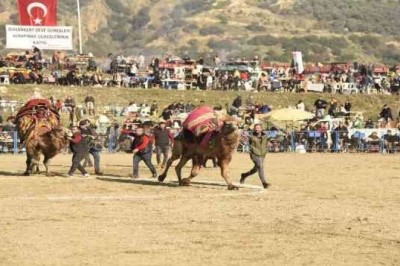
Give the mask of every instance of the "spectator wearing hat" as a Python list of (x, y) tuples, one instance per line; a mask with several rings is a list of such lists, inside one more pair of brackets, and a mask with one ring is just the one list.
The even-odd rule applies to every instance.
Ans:
[(100, 169), (100, 149), (96, 143), (99, 137), (96, 131), (92, 126), (89, 120), (87, 119), (85, 120), (84, 120), (79, 123), (79, 127), (83, 138), (84, 138), (87, 143), (89, 147), (89, 153), (93, 156), (94, 162), (95, 174), (97, 175), (101, 175), (103, 174)]
[[(173, 137), (169, 129), (166, 128), (166, 123), (163, 121), (159, 123), (158, 127), (155, 128), (153, 134), (155, 146), (156, 154), (157, 165), (162, 167), (160, 168), (164, 168), (166, 164), (169, 157), (170, 147), (173, 142)], [(163, 160), (161, 164), (161, 155), (163, 156)]]
[(134, 155), (133, 158), (133, 178), (139, 178), (139, 163), (143, 160), (146, 165), (150, 170), (154, 179), (158, 175), (155, 168), (151, 161), (152, 155), (152, 144), (150, 140), (150, 137), (145, 134), (143, 127), (138, 127), (134, 135), (134, 139), (131, 146)]

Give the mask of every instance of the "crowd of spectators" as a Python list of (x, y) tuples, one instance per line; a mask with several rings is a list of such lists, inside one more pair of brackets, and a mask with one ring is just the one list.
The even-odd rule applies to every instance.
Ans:
[[(40, 50), (36, 48), (19, 55), (9, 56), (5, 58), (0, 57), (0, 76), (8, 75), (10, 82), (15, 84), (34, 83), (38, 84), (45, 83), (74, 86), (93, 86), (98, 87), (107, 86), (136, 88), (146, 88), (157, 87), (181, 89), (192, 88), (207, 90), (215, 89), (223, 90), (289, 91), (294, 92), (313, 91), (311, 84), (322, 84), (320, 91), (344, 93), (369, 93), (373, 92), (390, 93), (398, 93), (400, 86), (400, 66), (395, 66), (391, 68), (360, 64), (329, 64), (325, 66), (307, 66), (300, 72), (297, 64), (269, 64), (262, 62), (256, 55), (253, 59), (241, 58), (232, 58), (223, 62), (218, 55), (207, 61), (200, 57), (195, 60), (187, 56), (180, 58), (168, 54), (163, 57), (154, 57), (148, 60), (142, 55), (126, 57), (118, 55), (109, 54), (106, 59), (95, 59), (92, 54), (73, 56), (68, 56), (60, 52), (54, 53), (52, 57), (46, 59)], [(350, 84), (351, 89), (346, 89), (343, 84)]]

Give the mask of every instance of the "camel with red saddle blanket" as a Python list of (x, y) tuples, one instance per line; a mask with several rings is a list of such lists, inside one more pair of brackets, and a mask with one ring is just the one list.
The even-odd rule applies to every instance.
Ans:
[[(228, 174), (228, 166), (232, 159), (232, 155), (236, 150), (239, 144), (240, 136), (236, 119), (228, 116), (218, 116), (211, 107), (203, 106), (197, 108), (190, 114), (183, 124), (184, 130), (179, 136), (175, 138), (174, 145), (171, 158), (168, 161), (164, 172), (159, 176), (158, 180), (162, 183), (165, 179), (169, 169), (174, 161), (180, 159), (178, 164), (175, 169), (178, 179), (180, 185), (190, 185), (192, 179), (197, 176), (206, 158), (217, 158), (219, 167), (221, 171), (221, 175), (227, 183), (229, 190), (238, 189), (232, 182)], [(190, 176), (184, 179), (181, 178), (181, 171), (187, 162), (192, 159), (193, 163)]]
[(44, 99), (32, 99), (25, 104), (19, 111), (15, 120), (21, 143), (24, 143), (26, 147), (27, 158), (25, 175), (30, 175), (36, 166), (35, 172), (39, 172), (39, 167), (40, 155), (44, 156), (43, 162), (46, 169), (46, 174), (50, 174), (48, 168), (50, 160), (54, 157), (69, 143), (68, 134), (69, 132), (60, 125), (60, 117), (57, 111), (53, 108), (51, 106), (48, 100)]

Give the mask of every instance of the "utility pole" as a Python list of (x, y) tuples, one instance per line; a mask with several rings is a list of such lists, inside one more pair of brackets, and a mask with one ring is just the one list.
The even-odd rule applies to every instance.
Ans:
[(78, 26), (79, 42), (79, 54), (82, 54), (83, 53), (82, 48), (82, 34), (81, 21), (80, 4), (80, 0), (77, 0), (77, 8), (78, 22)]

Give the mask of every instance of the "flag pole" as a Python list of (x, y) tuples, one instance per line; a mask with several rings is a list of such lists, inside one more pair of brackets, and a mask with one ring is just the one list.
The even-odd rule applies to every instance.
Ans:
[(82, 36), (81, 21), (80, 4), (80, 0), (77, 0), (77, 8), (78, 22), (78, 26), (79, 42), (79, 53), (82, 54)]

